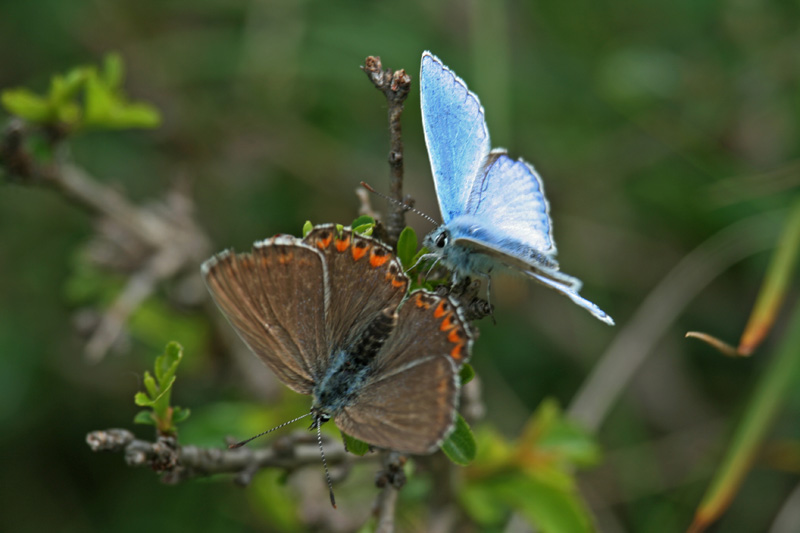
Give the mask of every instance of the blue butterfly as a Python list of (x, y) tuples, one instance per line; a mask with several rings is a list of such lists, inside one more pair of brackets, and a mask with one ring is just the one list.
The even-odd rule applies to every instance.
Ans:
[(596, 305), (577, 294), (583, 284), (580, 280), (559, 271), (548, 203), (544, 195), (542, 180), (532, 166), (521, 159), (512, 160), (503, 149), (492, 149), (483, 109), (478, 98), (457, 75), (427, 50), (422, 54), (420, 82), (423, 128), (441, 213), (444, 223), (425, 237), (423, 244), (432, 252), (426, 257), (441, 262), (453, 271), (454, 281), (473, 275), (487, 278), (497, 265), (516, 270), (561, 293), (605, 323), (613, 326), (614, 320)]

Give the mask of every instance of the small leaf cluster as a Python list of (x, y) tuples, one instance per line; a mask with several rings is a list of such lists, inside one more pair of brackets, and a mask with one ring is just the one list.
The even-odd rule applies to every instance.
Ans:
[(144, 377), (144, 385), (147, 392), (139, 392), (135, 395), (134, 402), (139, 406), (149, 408), (139, 412), (133, 420), (137, 423), (154, 425), (160, 435), (173, 435), (177, 433), (176, 425), (187, 419), (190, 413), (189, 409), (169, 405), (172, 387), (176, 379), (176, 370), (183, 356), (183, 348), (177, 342), (170, 342), (166, 347), (164, 353), (156, 358), (153, 375), (146, 371)]
[(161, 116), (156, 108), (146, 103), (128, 101), (122, 89), (124, 77), (124, 66), (119, 54), (110, 54), (105, 57), (102, 68), (91, 66), (79, 66), (62, 75), (54, 75), (46, 93), (41, 95), (26, 88), (7, 89), (0, 94), (0, 102), (9, 113), (34, 124), (54, 126), (69, 133), (80, 130), (102, 129), (155, 128), (161, 123)]
[(411, 279), (411, 283), (410, 290), (415, 290), (419, 288), (423, 288), (429, 290), (433, 290), (435, 286), (441, 284), (443, 280), (431, 279), (427, 279), (418, 275), (422, 272), (425, 272), (424, 267), (427, 262), (420, 262), (421, 257), (431, 252), (424, 246), (418, 249), (418, 239), (415, 230), (410, 227), (405, 227), (398, 238), (397, 251), (398, 256), (404, 269)]
[(459, 494), (462, 506), (472, 519), (486, 527), (496, 527), (506, 523), (509, 512), (516, 512), (543, 531), (559, 531), (588, 532), (593, 530), (590, 514), (577, 489), (574, 474), (575, 468), (592, 466), (600, 462), (600, 448), (587, 432), (566, 418), (555, 400), (545, 400), (531, 417), (516, 442), (510, 442), (489, 428), (482, 428), (478, 435), (478, 452), (474, 462), (464, 470), (465, 483)]

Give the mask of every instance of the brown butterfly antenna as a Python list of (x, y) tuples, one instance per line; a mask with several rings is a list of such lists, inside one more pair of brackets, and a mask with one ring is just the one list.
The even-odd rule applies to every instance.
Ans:
[[(322, 419), (316, 416), (310, 428), (316, 427), (317, 433), (317, 438), (326, 478), (329, 487), (330, 501), (335, 510), (337, 507), (333, 491), (331, 479), (325, 456), (322, 442), (321, 431)], [(309, 412), (296, 418), (281, 424), (280, 425), (237, 443), (228, 446), (229, 449), (235, 449), (240, 447), (259, 437), (263, 436), (313, 414), (313, 412)]]
[(439, 223), (434, 219), (428, 215), (405, 203), (397, 200), (377, 191), (367, 183), (363, 181), (359, 182), (364, 188), (380, 197), (385, 199), (391, 202), (404, 208), (405, 210), (413, 212), (429, 221), (436, 226), (439, 226)]
[(268, 430), (247, 439), (234, 444), (229, 445), (228, 448), (233, 449), (238, 448), (246, 444), (255, 439), (270, 433), (274, 431), (282, 428), (301, 419), (311, 415), (311, 413), (309, 412), (292, 420), (288, 421)]

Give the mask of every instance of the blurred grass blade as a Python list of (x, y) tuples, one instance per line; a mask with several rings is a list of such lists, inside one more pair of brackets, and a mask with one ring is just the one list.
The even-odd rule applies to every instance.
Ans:
[(800, 375), (800, 308), (797, 307), (787, 329), (786, 335), (776, 355), (758, 384), (732, 439), (727, 454), (697, 510), (689, 531), (696, 533), (703, 531), (712, 523), (720, 517), (730, 504), (749, 469), (756, 453), (782, 402), (792, 385), (796, 388)]
[(743, 355), (750, 355), (761, 343), (772, 327), (787, 291), (788, 285), (797, 264), (798, 254), (800, 247), (800, 197), (793, 205), (787, 221), (770, 264), (763, 284), (752, 313), (739, 343), (738, 352)]
[(702, 341), (717, 349), (719, 351), (724, 355), (730, 357), (738, 357), (741, 355), (735, 347), (709, 334), (695, 331), (690, 331), (685, 334), (685, 338), (694, 338)]
[(791, 276), (795, 269), (800, 249), (800, 198), (798, 198), (792, 207), (773, 254), (757, 299), (737, 348), (707, 333), (691, 331), (686, 333), (685, 338), (695, 338), (704, 342), (715, 348), (724, 355), (731, 357), (749, 357), (763, 341), (773, 326), (786, 294)]

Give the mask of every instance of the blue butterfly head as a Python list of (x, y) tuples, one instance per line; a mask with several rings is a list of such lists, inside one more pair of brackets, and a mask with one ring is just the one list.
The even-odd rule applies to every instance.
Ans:
[(430, 252), (438, 257), (444, 256), (448, 247), (450, 239), (450, 234), (445, 225), (441, 225), (426, 235), (423, 240), (423, 246), (427, 248)]
[(456, 282), (470, 276), (477, 276), (488, 279), (490, 273), (497, 267), (505, 267), (504, 263), (484, 247), (472, 245), (484, 241), (490, 241), (494, 239), (490, 234), (491, 229), (486, 227), (479, 218), (468, 216), (459, 216), (447, 224), (441, 225), (426, 235), (422, 242), (429, 252), (423, 259), (439, 262), (453, 272), (453, 281)]

